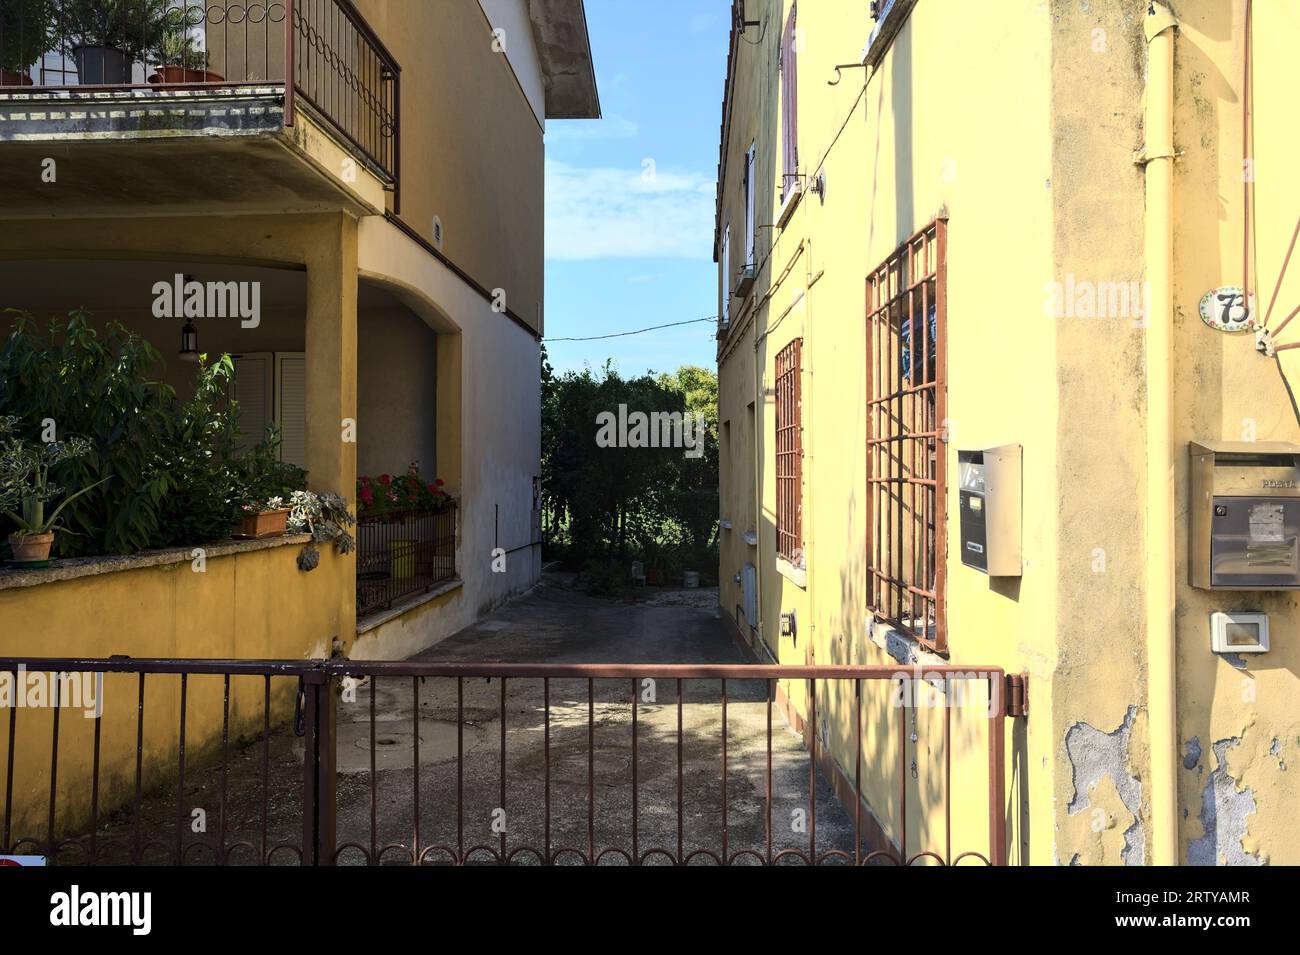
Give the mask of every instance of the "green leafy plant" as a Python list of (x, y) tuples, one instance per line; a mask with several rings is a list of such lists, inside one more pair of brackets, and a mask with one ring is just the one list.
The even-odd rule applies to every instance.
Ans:
[(190, 23), (182, 22), (184, 11), (180, 8), (173, 8), (165, 17), (156, 41), (149, 48), (150, 59), (160, 66), (180, 67), (190, 70), (207, 70), (209, 58), (206, 50), (199, 48)]
[(269, 426), (264, 439), (238, 460), (237, 469), (239, 489), (237, 495), (241, 512), (248, 513), (280, 509), (290, 506), (286, 502), (305, 487), (308, 474), (305, 470), (280, 459), (281, 436), (278, 425)]
[(155, 379), (162, 362), (160, 353), (140, 336), (112, 322), (97, 330), (88, 314), (78, 311), (42, 330), (30, 315), (11, 311), (14, 326), (0, 348), (0, 414), (17, 417), (24, 432), (38, 434), (46, 420), (54, 419), (61, 434), (83, 435), (92, 446), (86, 454), (50, 465), (52, 480), (65, 487), (88, 488), (60, 515), (68, 533), (55, 539), (57, 556), (126, 555), (153, 548), (193, 545), (228, 539), (252, 497), (286, 496), (306, 485), (300, 468), (288, 474), (273, 448), (260, 446), (247, 454), (239, 454), (238, 408), (230, 399), (234, 362), (227, 356), (199, 363), (192, 397), (182, 402), (171, 387)]
[(61, 24), (64, 35), (64, 46), (68, 52), (83, 47), (107, 47), (119, 50), (133, 59), (140, 58), (148, 48), (148, 39), (156, 37), (165, 31), (168, 23), (167, 17), (171, 6), (170, 0), (63, 0)]
[[(91, 449), (90, 443), (80, 436), (42, 444), (23, 440), (17, 436), (18, 418), (11, 416), (0, 417), (0, 508), (17, 527), (19, 537), (46, 534), (59, 529), (58, 520), (64, 509), (78, 498), (92, 490), (95, 484), (70, 493), (50, 479), (50, 470), (67, 461), (87, 455)], [(46, 505), (60, 497), (64, 498), (53, 511), (47, 514)]]
[(305, 572), (315, 569), (319, 562), (319, 554), (315, 546), (332, 543), (339, 554), (348, 554), (355, 549), (356, 542), (349, 529), (356, 525), (356, 518), (351, 514), (346, 500), (338, 494), (297, 491), (290, 498), (289, 532), (295, 534), (308, 533), (312, 535), (312, 543), (306, 545), (298, 560), (298, 566)]
[(52, 0), (5, 0), (0, 6), (0, 68), (15, 73), (25, 75), (31, 66), (44, 54), (51, 51), (55, 44), (54, 29), (57, 17)]

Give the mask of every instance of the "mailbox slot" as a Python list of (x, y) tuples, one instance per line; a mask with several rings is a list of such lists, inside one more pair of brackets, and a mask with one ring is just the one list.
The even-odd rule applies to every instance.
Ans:
[(1021, 468), (1022, 450), (1018, 444), (983, 450), (958, 451), (961, 556), (962, 564), (992, 576), (1019, 577), (1022, 573), (1021, 528), (1022, 514)]
[(1216, 442), (1190, 445), (1191, 471), (1190, 526), (1190, 585), (1207, 590), (1300, 590), (1300, 445), (1274, 442)]

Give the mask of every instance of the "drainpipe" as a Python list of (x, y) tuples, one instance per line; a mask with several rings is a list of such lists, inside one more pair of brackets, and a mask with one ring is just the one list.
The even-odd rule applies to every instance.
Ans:
[(1172, 394), (1171, 386), (1173, 305), (1172, 300), (1173, 245), (1172, 217), (1174, 148), (1173, 137), (1173, 92), (1174, 41), (1177, 19), (1163, 2), (1153, 2), (1144, 21), (1148, 52), (1145, 106), (1146, 146), (1140, 159), (1145, 165), (1146, 205), (1145, 234), (1146, 276), (1151, 295), (1147, 321), (1145, 378), (1147, 411), (1146, 526), (1148, 551), (1146, 565), (1147, 700), (1150, 730), (1151, 774), (1152, 862), (1157, 865), (1178, 865), (1176, 767), (1177, 750), (1174, 612), (1175, 608), (1174, 481)]

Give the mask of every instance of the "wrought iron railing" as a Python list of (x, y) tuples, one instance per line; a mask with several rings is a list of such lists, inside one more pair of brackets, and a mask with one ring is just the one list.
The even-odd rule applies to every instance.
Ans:
[(362, 517), (357, 526), (357, 613), (361, 615), (391, 609), (395, 603), (407, 597), (426, 592), (456, 577), (456, 509), (450, 508), (441, 512), (405, 511)]
[(294, 124), (297, 99), (310, 105), (357, 152), (395, 182), (399, 171), (399, 66), (350, 0), (122, 0), (111, 6), (88, 0), (5, 0), (0, 5), (0, 88), (29, 92), (76, 87), (98, 90), (181, 88), (201, 89), (265, 84), (284, 85), (286, 127)]
[(29, 701), (0, 711), (0, 854), (45, 855), (51, 864), (348, 865), (413, 864), (697, 864), (1000, 865), (1008, 862), (1008, 818), (1019, 801), (1006, 799), (1005, 719), (1028, 711), (1024, 682), (996, 668), (850, 666), (502, 664), (328, 660), (153, 660), (115, 659), (0, 659), (0, 675), (28, 695), (43, 688), (40, 707)]

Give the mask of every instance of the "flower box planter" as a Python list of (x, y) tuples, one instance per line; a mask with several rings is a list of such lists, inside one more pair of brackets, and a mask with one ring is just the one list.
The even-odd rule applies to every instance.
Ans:
[(0, 69), (0, 87), (34, 86), (34, 81), (29, 75), (18, 73), (5, 69)]
[(248, 514), (243, 517), (234, 537), (238, 539), (259, 539), (282, 536), (287, 532), (287, 526), (290, 509), (285, 508)]
[(182, 66), (162, 66), (146, 80), (152, 84), (185, 84), (220, 83), (224, 81), (224, 77), (220, 74), (202, 69), (189, 68)]

